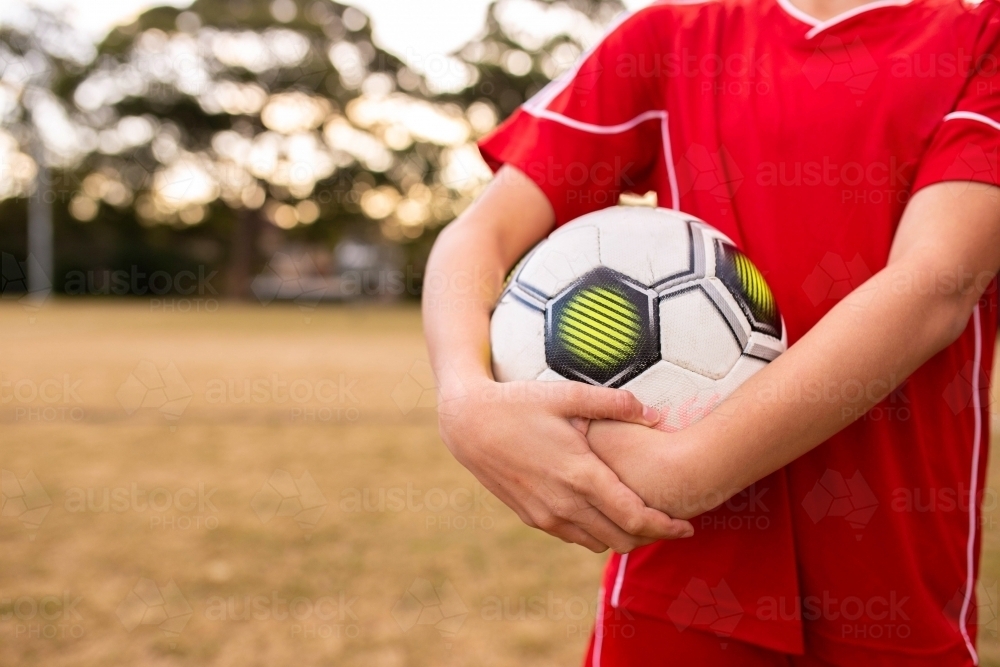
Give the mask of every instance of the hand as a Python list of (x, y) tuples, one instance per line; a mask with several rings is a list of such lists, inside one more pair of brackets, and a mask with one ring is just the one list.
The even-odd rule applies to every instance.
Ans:
[(658, 540), (692, 536), (693, 526), (647, 507), (591, 450), (584, 433), (589, 419), (612, 419), (650, 427), (660, 419), (657, 411), (643, 406), (630, 392), (567, 382), (535, 382), (497, 383), (485, 378), (471, 386), (465, 382), (461, 398), (452, 399), (447, 410), (439, 410), (441, 435), (450, 450), (481, 482), (528, 525), (600, 553), (610, 547), (621, 554)]
[(690, 519), (716, 507), (742, 489), (733, 488), (726, 491), (706, 486), (704, 479), (704, 462), (698, 455), (695, 442), (705, 449), (710, 439), (696, 424), (679, 432), (647, 428), (619, 421), (601, 420), (588, 423), (585, 431), (592, 451), (609, 467), (618, 478), (638, 495), (646, 506), (664, 512), (677, 519)]

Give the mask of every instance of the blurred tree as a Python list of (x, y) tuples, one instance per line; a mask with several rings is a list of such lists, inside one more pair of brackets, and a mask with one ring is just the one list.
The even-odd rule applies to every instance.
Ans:
[[(499, 0), (492, 5), (482, 34), (457, 53), (409, 65), (373, 44), (368, 17), (357, 9), (325, 0), (198, 0), (186, 10), (160, 7), (111, 32), (96, 50), (59, 69), (53, 80), (58, 116), (59, 160), (52, 163), (64, 174), (55, 218), (62, 276), (70, 269), (141, 267), (146, 271), (225, 267), (228, 293), (245, 297), (251, 278), (288, 243), (331, 248), (342, 240), (351, 240), (330, 260), (344, 268), (366, 256), (356, 241), (402, 244), (417, 275), (438, 228), (466, 207), (491, 177), (473, 143), (555, 76), (568, 69), (622, 8), (618, 0)], [(32, 161), (23, 148), (44, 128), (19, 128), (16, 113), (6, 111), (3, 85), (14, 70), (8, 60), (0, 76), (0, 159), (12, 173), (17, 165), (30, 178)], [(35, 37), (23, 27), (0, 33), (1, 54), (27, 52), (20, 44)], [(24, 196), (29, 189), (0, 182), (0, 198)], [(0, 203), (0, 228), (13, 210)]]
[(63, 142), (62, 132), (68, 123), (68, 105), (55, 93), (65, 79), (77, 72), (94, 57), (94, 45), (74, 31), (58, 17), (44, 10), (20, 7), (20, 11), (11, 11), (0, 28), (0, 200), (27, 196), (27, 256), (23, 263), (15, 261), (12, 255), (0, 258), (0, 297), (24, 290), (35, 300), (44, 299), (50, 290), (53, 275), (52, 208), (58, 194), (50, 177), (50, 168), (70, 166), (79, 156)]
[(430, 178), (443, 148), (466, 141), (470, 128), (459, 106), (430, 104), (422, 94), (422, 80), (398, 59), (372, 44), (369, 20), (361, 11), (325, 0), (198, 0), (189, 9), (159, 8), (146, 12), (134, 24), (114, 30), (101, 45), (95, 63), (74, 85), (71, 99), (99, 135), (99, 147), (82, 165), (82, 189), (69, 204), (70, 212), (82, 222), (96, 218), (103, 208), (133, 209), (142, 225), (210, 229), (227, 253), (229, 292), (245, 296), (251, 275), (258, 267), (259, 236), (267, 223), (295, 238), (332, 243), (349, 227), (380, 230), (387, 239), (398, 241), (419, 236), (425, 229), (453, 218), (452, 194)]

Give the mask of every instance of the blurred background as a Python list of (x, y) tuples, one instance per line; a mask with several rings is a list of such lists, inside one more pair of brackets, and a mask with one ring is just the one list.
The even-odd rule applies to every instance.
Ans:
[[(556, 75), (569, 68), (623, 6), (619, 1), (441, 0), (420, 3), (370, 0), (351, 5), (301, 0), (174, 0), (174, 7), (147, 1), (73, 3), (63, 0), (33, 2), (6, 2), (0, 12), (0, 248), (3, 254), (4, 298), (33, 294), (141, 296), (133, 285), (114, 285), (116, 272), (175, 275), (184, 270), (216, 274), (211, 286), (227, 299), (333, 300), (417, 298), (422, 268), (437, 231), (466, 207), (490, 176), (473, 143)], [(179, 293), (183, 289), (163, 279), (155, 291)], [(392, 272), (403, 272), (404, 283), (388, 285)]]
[[(644, 0), (359, 0), (345, 5), (323, 0), (93, 0), (7, 0), (0, 5), (0, 476), (0, 665), (578, 665), (592, 625), (603, 558), (528, 530), (450, 457), (437, 436), (433, 381), (422, 340), (418, 306), (426, 257), (437, 233), (470, 203), (491, 177), (474, 143), (581, 55), (620, 11), (649, 3)], [(979, 589), (979, 635), (984, 664), (998, 665), (997, 616), (1000, 539), (993, 486), (984, 507), (984, 567)]]

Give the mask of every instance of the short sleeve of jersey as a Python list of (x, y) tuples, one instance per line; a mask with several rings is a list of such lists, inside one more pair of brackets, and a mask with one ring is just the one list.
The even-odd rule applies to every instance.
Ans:
[(595, 48), (581, 58), (575, 67), (536, 94), (490, 135), (481, 140), (479, 148), (488, 165), (496, 172), (504, 163), (520, 169), (540, 187), (551, 202), (559, 225), (590, 212), (617, 204), (620, 192), (644, 193), (654, 189), (654, 169), (662, 169), (666, 115), (654, 76), (642, 76), (642, 63), (653, 57), (652, 10), (647, 9), (622, 18)]
[(975, 52), (976, 56), (971, 62), (965, 87), (953, 111), (944, 117), (921, 163), (914, 186), (914, 192), (926, 186), (945, 181), (972, 181), (1000, 186), (1000, 167), (997, 162), (1000, 151), (1000, 4), (989, 0), (978, 9), (993, 14), (985, 21)]

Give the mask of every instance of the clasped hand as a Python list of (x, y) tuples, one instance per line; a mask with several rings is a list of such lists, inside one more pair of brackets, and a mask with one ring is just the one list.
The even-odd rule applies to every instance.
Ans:
[(648, 506), (595, 452), (587, 438), (591, 420), (612, 420), (650, 428), (660, 420), (658, 411), (644, 406), (630, 392), (567, 382), (527, 382), (499, 383), (486, 379), (464, 385), (460, 395), (449, 397), (438, 407), (441, 436), (453, 455), (527, 524), (568, 542), (579, 544), (597, 553), (610, 548), (622, 554), (658, 540), (688, 537), (695, 531), (689, 522), (676, 519)]

